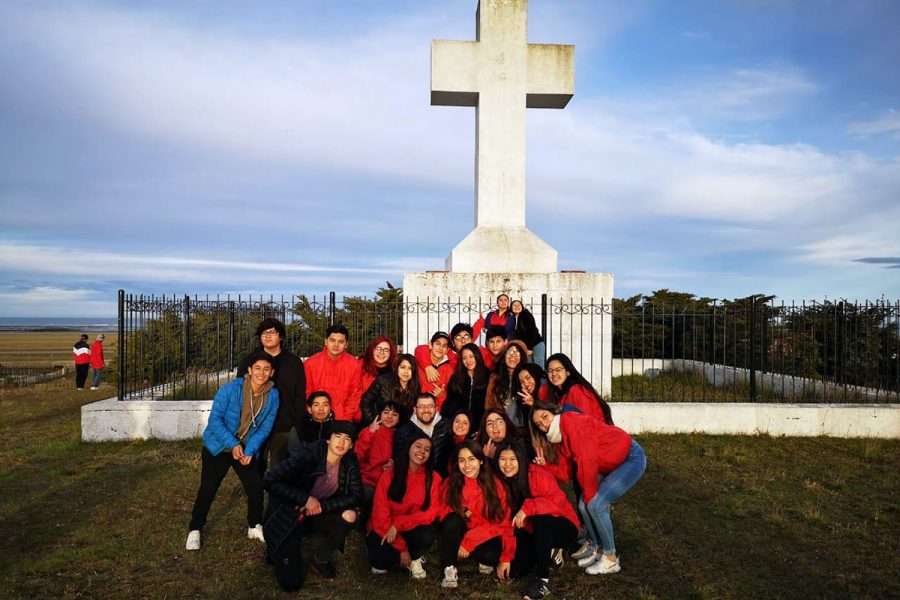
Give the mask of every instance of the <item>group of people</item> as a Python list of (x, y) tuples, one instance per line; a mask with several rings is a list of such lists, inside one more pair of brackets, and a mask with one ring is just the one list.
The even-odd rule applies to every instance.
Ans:
[(89, 336), (83, 333), (73, 347), (73, 359), (76, 375), (76, 390), (83, 391), (90, 370), (93, 369), (91, 390), (96, 390), (100, 386), (105, 366), (103, 347), (105, 337), (102, 333), (97, 335), (95, 340), (92, 344), (88, 344)]
[[(497, 308), (473, 325), (459, 323), (448, 333), (439, 331), (411, 354), (402, 353), (391, 338), (379, 335), (358, 358), (347, 353), (348, 331), (342, 324), (327, 328), (323, 350), (303, 361), (283, 347), (286, 327), (276, 319), (265, 319), (256, 330), (261, 346), (241, 362), (236, 379), (223, 386), (216, 395), (203, 440), (200, 483), (192, 513), (186, 547), (192, 551), (201, 547), (201, 533), (217, 489), (230, 467), (235, 470), (247, 495), (248, 538), (263, 541), (278, 584), (287, 591), (302, 587), (307, 564), (323, 578), (337, 577), (334, 556), (354, 528), (362, 528), (371, 571), (375, 576), (405, 568), (414, 579), (426, 579), (424, 555), (438, 539), (441, 586), (458, 587), (460, 564), (471, 559), (482, 574), (495, 573), (499, 580), (532, 578), (523, 598), (536, 600), (548, 594), (551, 570), (562, 566), (566, 552), (590, 575), (618, 573), (622, 564), (616, 553), (610, 506), (640, 479), (647, 463), (641, 446), (613, 423), (610, 407), (563, 353), (549, 356), (544, 371), (540, 335), (523, 339), (517, 326), (525, 309), (501, 294)], [(303, 542), (313, 534), (322, 539), (304, 557)], [(572, 485), (578, 502), (571, 503), (560, 484)], [(486, 345), (475, 344), (484, 329)], [(268, 493), (268, 506), (264, 511), (264, 491)]]

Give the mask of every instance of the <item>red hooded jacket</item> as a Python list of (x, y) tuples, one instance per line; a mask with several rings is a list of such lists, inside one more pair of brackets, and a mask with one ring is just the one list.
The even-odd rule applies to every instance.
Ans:
[[(441, 510), (441, 477), (437, 472), (433, 472), (430, 493), (430, 504), (427, 510), (422, 511), (425, 495), (425, 471), (422, 467), (415, 472), (410, 470), (407, 475), (407, 485), (402, 501), (398, 503), (391, 500), (387, 494), (395, 473), (392, 468), (387, 470), (379, 480), (375, 490), (372, 511), (367, 530), (383, 537), (392, 525), (401, 533), (423, 525), (430, 525), (437, 517)], [(408, 549), (402, 536), (398, 535), (392, 545), (399, 553)]]
[(567, 405), (573, 406), (583, 413), (584, 413), (605, 422), (602, 410), (595, 396), (587, 388), (580, 384), (574, 384), (562, 398), (560, 402), (560, 406)]
[(381, 426), (374, 434), (368, 427), (362, 429), (354, 446), (355, 451), (359, 460), (362, 479), (365, 485), (376, 486), (384, 470), (384, 466), (392, 457), (392, 453), (395, 428), (389, 428)]
[(615, 426), (607, 425), (603, 420), (575, 411), (565, 411), (560, 414), (560, 429), (563, 441), (557, 446), (560, 463), (557, 467), (561, 472), (567, 468), (571, 473), (571, 466), (568, 461), (574, 462), (576, 470), (575, 475), (581, 487), (585, 504), (590, 502), (597, 493), (599, 475), (607, 475), (625, 461), (631, 446), (631, 437), (623, 430)]
[(333, 360), (324, 349), (304, 361), (304, 366), (306, 378), (306, 390), (307, 396), (314, 391), (324, 390), (330, 395), (332, 408), (335, 420), (354, 420), (358, 409), (362, 393), (362, 372), (358, 359), (345, 352)]
[[(525, 500), (521, 509), (527, 516), (547, 515), (566, 518), (577, 528), (580, 524), (574, 509), (552, 473), (544, 467), (529, 463), (528, 468), (529, 487), (533, 497)], [(531, 531), (530, 519), (526, 519), (526, 530)]]
[[(467, 529), (460, 546), (470, 553), (478, 546), (495, 537), (501, 537), (502, 547), (500, 562), (511, 562), (515, 554), (516, 544), (504, 486), (500, 481), (495, 478), (495, 483), (500, 501), (504, 509), (503, 517), (499, 523), (488, 520), (484, 513), (485, 507), (484, 498), (477, 478), (466, 477), (462, 491), (462, 507), (468, 511)], [(446, 500), (447, 487), (446, 482), (443, 487), (441, 496), (443, 503), (441, 514), (442, 519), (452, 512)]]

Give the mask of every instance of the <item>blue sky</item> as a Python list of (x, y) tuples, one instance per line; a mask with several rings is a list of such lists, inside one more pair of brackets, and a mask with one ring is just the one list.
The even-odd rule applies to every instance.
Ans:
[[(371, 293), (387, 280), (399, 285), (403, 273), (443, 268), (443, 259), (473, 226), (474, 109), (429, 106), (431, 39), (473, 39), (476, 1), (106, 2), (30, 2), (0, 3), (0, 316), (106, 316), (114, 314), (116, 289), (137, 293)], [(530, 0), (529, 41), (576, 44), (576, 95), (565, 110), (528, 111), (528, 226), (559, 251), (560, 268), (615, 273), (617, 297), (666, 288), (724, 299), (765, 292), (787, 300), (900, 298), (900, 8), (896, 1), (725, 1), (711, 2)]]

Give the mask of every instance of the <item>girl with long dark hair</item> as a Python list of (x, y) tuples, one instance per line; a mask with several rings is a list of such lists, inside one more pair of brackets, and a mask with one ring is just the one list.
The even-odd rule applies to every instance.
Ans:
[(457, 562), (471, 557), (479, 563), (479, 571), (486, 574), (492, 572), (495, 565), (498, 578), (504, 580), (509, 576), (511, 563), (515, 552), (515, 541), (510, 520), (509, 508), (503, 486), (496, 478), (490, 465), (478, 444), (471, 440), (466, 440), (455, 449), (455, 466), (442, 487), (443, 506), (441, 559), (444, 570), (442, 587), (455, 588), (458, 584)]
[(472, 343), (467, 343), (460, 349), (459, 356), (455, 371), (448, 384), (448, 391), (447, 398), (441, 408), (441, 414), (445, 417), (452, 415), (462, 410), (470, 413), (474, 419), (473, 423), (479, 423), (485, 408), (485, 398), (490, 374), (485, 364), (483, 356), (478, 346)]
[(387, 402), (396, 403), (400, 408), (401, 423), (409, 419), (420, 391), (418, 371), (414, 357), (409, 354), (399, 354), (396, 358), (396, 367), (390, 372), (379, 376), (362, 397), (360, 404), (361, 419), (360, 426), (368, 425), (377, 415), (378, 407)]
[(569, 405), (561, 407), (553, 404), (539, 401), (534, 405), (533, 420), (550, 442), (558, 445), (561, 462), (574, 463), (579, 492), (578, 509), (594, 548), (583, 554), (578, 563), (589, 574), (610, 574), (620, 571), (620, 561), (616, 553), (610, 506), (630, 489), (642, 476), (646, 468), (646, 456), (640, 445), (621, 429), (584, 413)]
[(504, 410), (499, 408), (493, 408), (486, 411), (481, 422), (476, 440), (481, 447), (484, 454), (490, 458), (494, 457), (497, 445), (504, 441), (509, 440), (521, 443), (521, 432), (512, 422)]
[(507, 344), (495, 366), (488, 385), (485, 404), (486, 408), (500, 408), (504, 409), (512, 422), (518, 427), (524, 427), (525, 421), (523, 414), (521, 398), (517, 396), (514, 390), (514, 379), (513, 375), (518, 367), (526, 363), (527, 359), (527, 349), (524, 343), (519, 340), (511, 340)]
[(609, 425), (614, 425), (609, 404), (604, 400), (588, 380), (578, 372), (570, 358), (564, 354), (558, 353), (550, 356), (547, 361), (547, 373), (549, 381), (548, 397), (549, 401), (560, 406), (569, 405), (584, 413), (602, 420)]
[(362, 374), (362, 384), (361, 389), (364, 394), (379, 375), (390, 373), (393, 369), (396, 363), (398, 351), (397, 345), (390, 336), (380, 335), (373, 340), (359, 357)]
[(493, 464), (506, 491), (516, 538), (516, 552), (511, 568), (513, 577), (521, 577), (534, 567), (536, 576), (524, 597), (528, 600), (541, 600), (549, 593), (549, 577), (551, 565), (562, 566), (562, 550), (573, 545), (577, 539), (578, 517), (553, 475), (541, 467), (528, 463), (524, 450), (518, 445), (504, 442), (499, 447)]
[(430, 460), (432, 444), (431, 439), (421, 430), (414, 438), (407, 453), (400, 456), (391, 468), (384, 473), (376, 487), (371, 517), (368, 523), (366, 542), (372, 572), (378, 574), (401, 567), (407, 568), (414, 579), (423, 579), (427, 576), (421, 559), (434, 540), (433, 523), (437, 517), (441, 506), (441, 476), (434, 471)]
[(537, 327), (533, 314), (528, 310), (520, 300), (515, 300), (511, 302), (510, 309), (515, 319), (515, 325), (514, 334), (515, 338), (523, 341), (527, 347), (529, 352), (530, 358), (533, 363), (543, 367), (546, 348), (543, 338)]

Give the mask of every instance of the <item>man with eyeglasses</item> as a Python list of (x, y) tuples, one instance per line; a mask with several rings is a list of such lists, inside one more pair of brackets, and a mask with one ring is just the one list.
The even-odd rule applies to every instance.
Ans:
[(413, 414), (410, 420), (398, 425), (393, 439), (393, 460), (398, 463), (400, 456), (407, 453), (418, 428), (431, 438), (432, 442), (431, 460), (435, 470), (445, 477), (448, 472), (448, 458), (453, 439), (451, 427), (453, 419), (443, 419), (438, 410), (435, 398), (431, 393), (421, 392), (417, 398)]
[[(288, 457), (287, 448), (290, 430), (294, 427), (301, 428), (306, 410), (306, 377), (303, 363), (300, 358), (283, 347), (286, 330), (284, 325), (279, 319), (267, 318), (260, 323), (256, 330), (256, 335), (259, 341), (258, 351), (263, 351), (271, 357), (274, 367), (273, 383), (279, 394), (279, 408), (271, 434), (260, 452), (260, 469), (264, 474), (267, 464), (273, 468)], [(248, 372), (250, 356), (241, 361), (237, 372), (242, 374)]]

